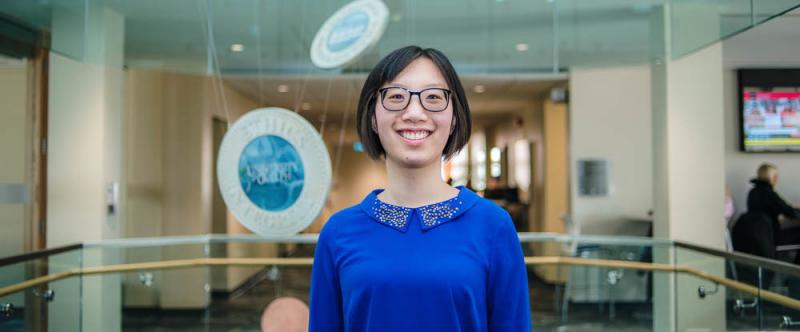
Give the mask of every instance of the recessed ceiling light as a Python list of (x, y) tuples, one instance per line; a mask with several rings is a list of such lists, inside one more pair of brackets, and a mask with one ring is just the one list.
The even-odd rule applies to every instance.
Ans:
[(391, 21), (396, 23), (401, 21), (403, 17), (402, 14), (393, 14), (391, 17)]
[(278, 92), (283, 93), (289, 92), (289, 86), (287, 85), (282, 84), (278, 86)]
[(518, 43), (516, 46), (516, 50), (522, 52), (526, 51), (529, 49), (529, 45), (526, 43)]
[(230, 46), (230, 50), (233, 52), (242, 52), (244, 49), (244, 45), (242, 44), (233, 44)]
[(302, 102), (301, 108), (302, 110), (307, 111), (312, 109), (312, 107), (311, 103), (305, 102), (303, 104)]
[(485, 86), (483, 85), (476, 85), (473, 87), (473, 91), (476, 93), (481, 93), (485, 92)]

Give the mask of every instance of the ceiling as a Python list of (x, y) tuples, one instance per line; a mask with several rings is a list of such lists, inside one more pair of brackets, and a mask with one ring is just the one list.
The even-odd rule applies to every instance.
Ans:
[(723, 41), (724, 65), (731, 68), (752, 67), (800, 67), (800, 9), (796, 9), (768, 22)]

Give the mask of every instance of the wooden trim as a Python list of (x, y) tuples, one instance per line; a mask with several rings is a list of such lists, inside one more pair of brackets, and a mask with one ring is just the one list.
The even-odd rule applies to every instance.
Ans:
[[(25, 257), (46, 257), (58, 253), (81, 248), (81, 244), (51, 249), (47, 249), (47, 151), (48, 120), (49, 76), (49, 49), (42, 47), (36, 47), (33, 53), (32, 64), (31, 103), (31, 108), (33, 120), (33, 132), (29, 139), (33, 142), (30, 156), (32, 173), (29, 178), (32, 189), (32, 196), (27, 233), (27, 249), (33, 251), (28, 254), (10, 258), (2, 262), (8, 262)], [(26, 326), (30, 327), (29, 331), (48, 331), (48, 303), (39, 297), (29, 294), (25, 296), (26, 307), (32, 310), (26, 310), (25, 317)], [(30, 277), (46, 276), (49, 272), (48, 264), (30, 264), (26, 270), (26, 275)], [(41, 32), (41, 40), (49, 40), (49, 33)]]
[[(208, 266), (268, 266), (272, 265), (289, 266), (311, 266), (314, 258), (198, 258), (178, 260), (154, 262), (134, 263), (73, 269), (40, 277), (17, 284), (0, 288), (0, 297), (21, 291), (26, 289), (73, 276), (140, 271), (184, 268)], [(800, 311), (800, 301), (786, 296), (740, 282), (715, 275), (692, 268), (665, 264), (613, 260), (589, 259), (573, 257), (547, 256), (543, 257), (524, 257), (525, 265), (559, 265), (607, 267), (673, 273), (680, 273), (687, 274), (746, 293), (777, 304)]]
[(44, 250), (47, 246), (46, 222), (47, 216), (47, 180), (48, 160), (47, 156), (49, 79), (49, 50), (42, 48), (37, 48), (34, 60), (34, 85), (35, 93), (33, 97), (34, 127), (34, 133), (32, 138), (34, 142), (32, 151), (33, 155), (33, 189), (31, 233), (31, 250)]

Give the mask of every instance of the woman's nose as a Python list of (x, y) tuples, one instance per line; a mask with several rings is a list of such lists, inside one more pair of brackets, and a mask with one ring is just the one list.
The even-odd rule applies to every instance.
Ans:
[(427, 118), (426, 110), (422, 107), (421, 102), (418, 95), (412, 97), (409, 104), (403, 112), (403, 120), (418, 121), (426, 120)]

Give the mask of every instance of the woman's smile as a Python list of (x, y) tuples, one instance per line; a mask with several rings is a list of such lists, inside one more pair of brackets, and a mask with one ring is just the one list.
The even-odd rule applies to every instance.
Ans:
[(430, 136), (432, 132), (431, 130), (423, 129), (402, 129), (397, 131), (397, 132), (405, 143), (413, 146), (420, 145), (424, 142), (424, 140)]

